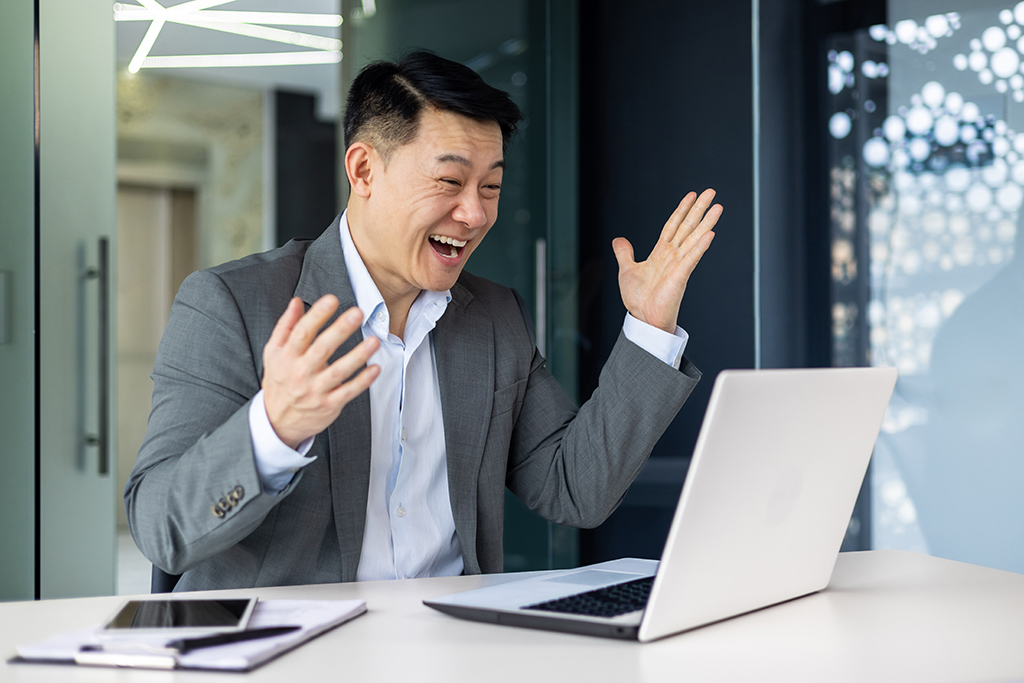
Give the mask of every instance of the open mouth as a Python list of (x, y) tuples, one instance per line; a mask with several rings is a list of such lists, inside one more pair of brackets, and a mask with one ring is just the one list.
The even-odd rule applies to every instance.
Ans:
[(429, 240), (432, 248), (442, 257), (452, 259), (458, 259), (461, 254), (462, 249), (466, 246), (467, 241), (440, 235), (431, 235)]

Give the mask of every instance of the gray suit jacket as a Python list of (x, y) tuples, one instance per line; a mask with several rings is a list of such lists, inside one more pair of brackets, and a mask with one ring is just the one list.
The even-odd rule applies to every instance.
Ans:
[[(309, 455), (317, 455), (278, 496), (263, 493), (255, 465), (247, 415), (251, 397), (261, 388), (263, 348), (292, 295), (300, 297), (308, 306), (327, 292), (337, 295), (342, 312), (356, 303), (344, 264), (336, 221), (318, 240), (299, 242), (190, 275), (179, 290), (155, 361), (152, 410), (144, 442), (124, 496), (134, 539), (148, 559), (165, 571), (183, 575), (175, 590), (187, 590), (346, 581), (355, 579), (362, 544), (370, 467), (370, 410), (367, 392), (346, 406), (333, 425), (316, 437)], [(615, 509), (655, 444), (701, 375), (686, 359), (678, 372), (620, 336), (603, 371), (595, 395), (578, 410), (548, 371), (530, 336), (528, 326), (513, 291), (464, 272), (451, 292), (452, 300), (432, 334), (443, 412), (451, 506), (467, 573), (502, 571), (503, 491), (506, 486), (532, 509), (558, 524), (596, 527)], [(349, 351), (361, 338), (357, 333), (338, 350), (335, 358)]]

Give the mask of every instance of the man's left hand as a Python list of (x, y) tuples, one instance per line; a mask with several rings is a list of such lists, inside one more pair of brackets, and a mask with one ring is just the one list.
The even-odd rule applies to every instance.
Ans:
[(714, 238), (712, 230), (723, 211), (721, 205), (715, 205), (708, 209), (715, 195), (713, 190), (707, 189), (698, 198), (693, 191), (686, 195), (666, 223), (656, 245), (646, 261), (635, 262), (633, 247), (627, 239), (619, 237), (612, 241), (612, 247), (619, 265), (619, 286), (624, 305), (634, 318), (670, 333), (675, 333), (679, 309), (689, 277)]

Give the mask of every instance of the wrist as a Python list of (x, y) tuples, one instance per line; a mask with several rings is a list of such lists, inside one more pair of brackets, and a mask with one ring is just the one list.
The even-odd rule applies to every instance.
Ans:
[(305, 437), (290, 430), (285, 427), (286, 421), (281, 412), (276, 410), (271, 401), (265, 392), (264, 407), (268, 422), (276, 437), (285, 445), (293, 450), (305, 439)]
[(643, 315), (643, 313), (639, 311), (634, 312), (630, 309), (629, 313), (637, 320), (643, 323), (651, 326), (670, 334), (675, 334), (677, 326), (675, 319), (670, 321), (651, 319)]

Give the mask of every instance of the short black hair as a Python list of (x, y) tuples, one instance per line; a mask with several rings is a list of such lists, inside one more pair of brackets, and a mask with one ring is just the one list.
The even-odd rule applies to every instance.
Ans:
[(344, 121), (344, 133), (346, 149), (355, 142), (364, 141), (374, 146), (386, 163), (395, 149), (413, 140), (417, 134), (420, 115), (425, 107), (456, 113), (478, 121), (495, 121), (500, 127), (504, 152), (523, 115), (507, 93), (489, 85), (475, 72), (465, 65), (445, 59), (429, 51), (419, 50), (407, 54), (399, 62), (377, 61), (365, 66), (355, 78), (349, 90)]

